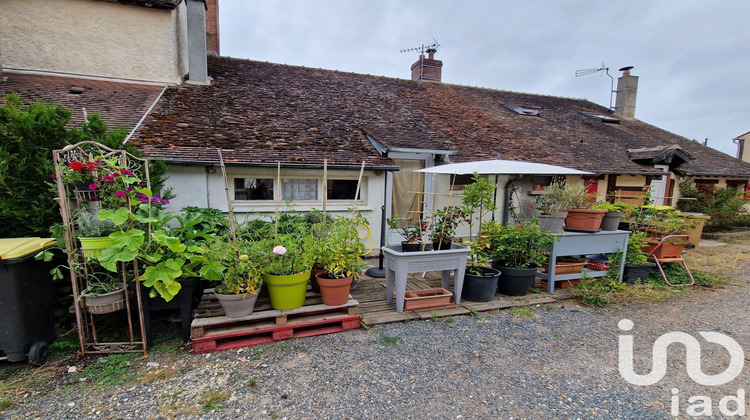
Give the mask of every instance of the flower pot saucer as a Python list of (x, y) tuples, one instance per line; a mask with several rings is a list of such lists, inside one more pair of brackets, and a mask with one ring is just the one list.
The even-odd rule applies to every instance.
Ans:
[(564, 228), (564, 231), (570, 232), (587, 233), (594, 233), (599, 232), (602, 230), (600, 229), (578, 229), (568, 228)]

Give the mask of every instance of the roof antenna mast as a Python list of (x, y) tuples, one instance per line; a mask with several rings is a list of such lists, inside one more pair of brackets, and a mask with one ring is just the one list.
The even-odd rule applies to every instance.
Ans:
[(602, 62), (601, 67), (594, 69), (586, 69), (576, 70), (575, 76), (578, 77), (601, 72), (600, 78), (602, 74), (606, 74), (611, 80), (610, 99), (609, 108), (610, 110), (614, 109), (612, 104), (614, 89), (614, 79), (608, 72), (609, 68)]
[(413, 51), (418, 51), (422, 56), (426, 51), (428, 54), (432, 53), (434, 54), (441, 45), (436, 41), (434, 37), (433, 38), (434, 43), (430, 44), (423, 44), (419, 47), (409, 48), (400, 50), (401, 53)]

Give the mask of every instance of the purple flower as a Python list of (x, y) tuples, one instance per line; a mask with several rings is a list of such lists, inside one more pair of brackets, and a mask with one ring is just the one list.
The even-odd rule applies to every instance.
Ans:
[(118, 197), (122, 198), (126, 198), (127, 196), (124, 192), (120, 191), (118, 191), (114, 194)]
[(121, 169), (120, 173), (127, 175), (132, 175), (132, 172), (127, 169)]
[(96, 190), (98, 187), (98, 185), (94, 183), (90, 183), (92, 184), (89, 184), (88, 188), (90, 189), (88, 190)]
[(165, 199), (163, 199), (162, 202), (162, 204), (167, 205), (169, 204), (169, 200)]

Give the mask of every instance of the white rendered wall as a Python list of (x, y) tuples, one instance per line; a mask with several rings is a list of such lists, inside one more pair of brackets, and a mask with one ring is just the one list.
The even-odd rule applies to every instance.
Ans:
[[(170, 165), (167, 174), (169, 178), (165, 186), (172, 187), (176, 197), (170, 201), (168, 211), (176, 213), (186, 206), (208, 207), (218, 209), (227, 214), (228, 210), (225, 188), (220, 167), (210, 167), (211, 174), (204, 166), (190, 166)], [(385, 171), (364, 171), (360, 196), (363, 198), (357, 204), (357, 208), (369, 221), (375, 250), (379, 249), (381, 228), (381, 207), (384, 201), (385, 181)], [(253, 203), (254, 202), (233, 202), (233, 210), (238, 221), (257, 218), (272, 219), (277, 208), (274, 202)], [(267, 178), (276, 179), (277, 168), (238, 167), (227, 167), (227, 175), (230, 184), (229, 193), (233, 199), (233, 177), (254, 178)], [(318, 196), (322, 197), (322, 169), (292, 169), (282, 168), (281, 172), (282, 178), (309, 178), (319, 180)], [(333, 216), (344, 215), (353, 203), (351, 202), (328, 200), (327, 205), (327, 212)], [(358, 180), (359, 170), (328, 170), (328, 178)], [(295, 202), (291, 209), (303, 213), (315, 209), (322, 210), (322, 200), (315, 202)], [(288, 203), (280, 202), (280, 211), (288, 209)], [(368, 250), (370, 246), (369, 239), (364, 243)]]
[(184, 1), (176, 10), (165, 10), (89, 0), (3, 0), (0, 13), (0, 49), (3, 53), (3, 65), (6, 70), (19, 70), (49, 72), (164, 83), (180, 83), (187, 68), (186, 14)]

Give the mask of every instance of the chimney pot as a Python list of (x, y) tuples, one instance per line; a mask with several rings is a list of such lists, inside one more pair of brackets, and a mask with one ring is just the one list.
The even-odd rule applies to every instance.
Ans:
[(420, 54), (418, 59), (411, 67), (412, 76), (410, 80), (420, 80), (436, 82), (441, 82), (442, 70), (443, 62), (439, 60), (434, 59), (435, 50), (429, 50), (426, 52), (430, 55), (426, 59), (424, 54)]

